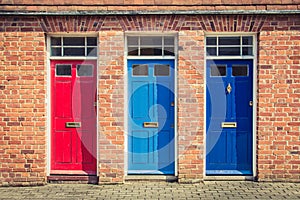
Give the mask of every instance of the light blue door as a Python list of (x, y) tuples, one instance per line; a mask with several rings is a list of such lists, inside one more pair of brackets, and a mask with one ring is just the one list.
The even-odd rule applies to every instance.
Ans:
[(206, 175), (252, 175), (252, 143), (253, 137), (252, 133), (253, 99), (253, 60), (208, 60), (206, 73), (207, 81), (207, 87), (206, 100), (207, 104), (206, 123)]
[(128, 174), (174, 174), (174, 102), (174, 60), (128, 60), (128, 141)]

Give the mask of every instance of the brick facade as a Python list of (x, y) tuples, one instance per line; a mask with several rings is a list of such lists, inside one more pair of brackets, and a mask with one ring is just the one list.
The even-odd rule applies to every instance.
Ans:
[(272, 10), (300, 10), (300, 0), (244, 0), (243, 2), (236, 0), (184, 0), (186, 1), (178, 0), (114, 0), (110, 1), (106, 0), (97, 1), (93, 0), (68, 0), (52, 1), (50, 2), (46, 0), (35, 1), (29, 0), (22, 0), (14, 1), (4, 0), (0, 2), (0, 11), (4, 11), (6, 12), (11, 11), (26, 12), (30, 11), (37, 12), (54, 12), (63, 11), (67, 13), (71, 11), (82, 12), (89, 11), (87, 12), (95, 11), (100, 13), (103, 12), (128, 11), (174, 11), (178, 10), (185, 11), (221, 11), (232, 10), (230, 11), (239, 10), (257, 10), (261, 11)]
[[(300, 61), (300, 15), (164, 15), (120, 16), (4, 16), (0, 17), (0, 94), (1, 98), (0, 117), (0, 185), (22, 185), (45, 184), (47, 180), (47, 149), (49, 145), (47, 141), (47, 122), (49, 114), (47, 110), (47, 84), (47, 56), (45, 34), (52, 33), (95, 33), (99, 36), (98, 95), (98, 169), (99, 183), (124, 182), (126, 163), (124, 150), (125, 146), (124, 140), (126, 136), (125, 130), (124, 107), (124, 75), (126, 75), (126, 66), (124, 66), (124, 32), (178, 32), (178, 44), (179, 48), (177, 64), (178, 110), (177, 114), (178, 150), (178, 182), (191, 182), (203, 180), (205, 155), (204, 126), (205, 121), (204, 116), (205, 105), (204, 92), (205, 83), (204, 78), (204, 41), (206, 32), (248, 32), (257, 33), (258, 40), (257, 73), (257, 177), (258, 181), (290, 181), (299, 182), (300, 178)], [(287, 1), (293, 4), (297, 1)]]
[(0, 164), (1, 184), (39, 184), (46, 182), (46, 137), (45, 133), (46, 129), (46, 76), (45, 65), (46, 61), (45, 40), (44, 34), (39, 32), (2, 32), (1, 37), (0, 66), (1, 70), (0, 75), (1, 114), (0, 121), (0, 138), (1, 149)]

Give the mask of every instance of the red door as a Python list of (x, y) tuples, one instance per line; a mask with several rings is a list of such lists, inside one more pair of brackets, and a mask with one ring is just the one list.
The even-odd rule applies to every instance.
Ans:
[(85, 174), (92, 175), (96, 174), (96, 162), (97, 158), (96, 147), (96, 77), (96, 61), (82, 61), (84, 60), (68, 61), (65, 60), (61, 61), (54, 60), (56, 61), (51, 61), (52, 93), (52, 122), (51, 145), (51, 174)]

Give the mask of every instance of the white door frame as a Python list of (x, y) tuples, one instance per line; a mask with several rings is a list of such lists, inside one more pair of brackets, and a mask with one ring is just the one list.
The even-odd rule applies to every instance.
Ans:
[[(205, 145), (204, 146), (204, 167), (203, 174), (204, 180), (218, 179), (225, 180), (235, 179), (250, 180), (254, 180), (257, 175), (257, 167), (256, 169), (257, 162), (256, 158), (257, 146), (256, 144), (257, 140), (257, 133), (256, 129), (257, 125), (257, 92), (256, 94), (257, 88), (257, 33), (233, 32), (228, 32), (210, 33), (206, 32), (204, 37), (211, 36), (253, 36), (253, 56), (206, 56), (206, 40), (205, 38), (204, 53), (204, 84), (205, 82), (204, 89), (204, 127), (203, 131), (204, 137), (203, 141)], [(227, 176), (207, 176), (206, 173), (206, 117), (207, 119), (206, 112), (206, 108), (207, 110), (206, 103), (206, 79), (207, 81), (206, 72), (207, 68), (206, 65), (206, 61), (209, 59), (215, 60), (238, 59), (253, 59), (253, 92), (252, 90), (253, 98), (253, 107), (252, 128), (252, 132), (253, 136), (252, 141), (252, 165), (253, 176), (237, 176), (233, 175)]]

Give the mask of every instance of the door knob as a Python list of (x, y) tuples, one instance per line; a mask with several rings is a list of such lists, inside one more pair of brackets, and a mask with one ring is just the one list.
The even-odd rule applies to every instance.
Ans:
[(253, 106), (253, 101), (249, 101), (249, 106), (253, 107), (251, 106)]
[(232, 90), (232, 88), (230, 84), (229, 82), (226, 89), (228, 94), (230, 94)]

